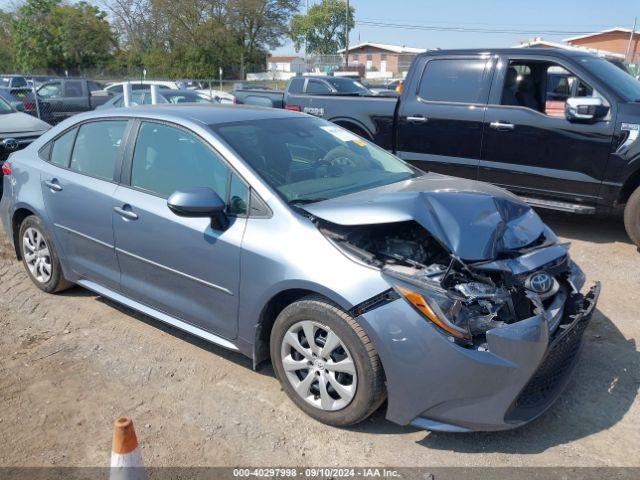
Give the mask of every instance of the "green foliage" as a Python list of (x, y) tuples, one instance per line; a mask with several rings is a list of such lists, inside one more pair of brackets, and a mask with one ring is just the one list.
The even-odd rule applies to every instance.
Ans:
[(0, 9), (0, 37), (2, 40), (2, 46), (0, 49), (0, 73), (12, 73), (15, 69), (15, 53), (13, 25), (13, 15)]
[(17, 66), (25, 71), (48, 71), (76, 73), (85, 69), (93, 69), (102, 67), (111, 60), (116, 47), (115, 36), (106, 18), (106, 13), (85, 2), (69, 5), (63, 4), (58, 0), (28, 0), (17, 10), (17, 18), (14, 24), (14, 38)]
[(355, 25), (355, 9), (350, 5), (347, 23), (346, 3), (342, 0), (322, 0), (322, 2), (311, 7), (306, 15), (294, 15), (291, 22), (290, 36), (295, 46), (296, 50), (300, 50), (307, 41), (307, 52), (322, 55), (336, 54), (339, 49), (345, 47), (345, 31), (347, 27), (351, 31)]

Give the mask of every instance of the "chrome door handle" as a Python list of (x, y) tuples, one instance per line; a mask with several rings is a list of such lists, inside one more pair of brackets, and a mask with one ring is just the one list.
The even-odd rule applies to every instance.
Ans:
[(509, 130), (514, 130), (515, 126), (514, 124), (497, 121), (496, 122), (492, 122), (490, 123), (490, 127), (496, 130), (500, 130), (504, 131)]
[(138, 219), (138, 215), (130, 210), (126, 210), (123, 208), (118, 207), (114, 207), (113, 210), (119, 215), (124, 218), (128, 220), (136, 220)]
[(63, 190), (63, 188), (58, 182), (56, 179), (51, 179), (53, 180), (48, 180), (43, 183), (47, 186), (47, 187), (53, 191), (58, 192)]
[(422, 116), (407, 116), (406, 119), (408, 122), (423, 123), (427, 122), (428, 120), (426, 117)]

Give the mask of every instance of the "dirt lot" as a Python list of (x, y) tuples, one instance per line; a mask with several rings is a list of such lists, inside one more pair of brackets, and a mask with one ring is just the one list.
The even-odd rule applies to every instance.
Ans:
[(77, 288), (57, 296), (43, 294), (30, 283), (20, 264), (13, 259), (5, 242), (0, 249), (0, 465), (50, 466), (108, 465), (112, 419), (124, 415), (134, 418), (146, 465), (161, 466), (208, 465), (300, 466), (363, 465), (388, 466), (640, 466), (638, 447), (640, 443), (640, 358), (637, 341), (640, 336), (640, 255), (626, 237), (620, 221), (543, 214), (545, 219), (560, 236), (573, 242), (572, 254), (592, 280), (600, 279), (604, 285), (598, 311), (586, 334), (585, 348), (575, 376), (558, 403), (540, 419), (516, 431), (486, 434), (452, 434), (432, 433), (386, 423), (382, 410), (359, 427), (343, 430), (322, 426), (295, 409), (280, 389), (270, 367), (254, 373), (248, 359), (200, 341)]

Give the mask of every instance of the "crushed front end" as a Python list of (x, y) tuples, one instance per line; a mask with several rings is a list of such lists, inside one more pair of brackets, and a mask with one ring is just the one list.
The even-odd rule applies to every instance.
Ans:
[(374, 225), (337, 225), (316, 218), (320, 230), (341, 250), (355, 260), (380, 269), (391, 288), (372, 300), (355, 307), (352, 313), (363, 318), (361, 323), (374, 343), (385, 369), (389, 402), (387, 416), (390, 420), (433, 430), (454, 431), (497, 430), (513, 428), (528, 422), (546, 410), (560, 394), (576, 363), (583, 333), (593, 314), (600, 290), (599, 284), (594, 285), (585, 296), (580, 292), (585, 282), (584, 274), (570, 258), (567, 244), (561, 244), (547, 227), (532, 241), (511, 249), (502, 249), (490, 259), (464, 260), (414, 220)]

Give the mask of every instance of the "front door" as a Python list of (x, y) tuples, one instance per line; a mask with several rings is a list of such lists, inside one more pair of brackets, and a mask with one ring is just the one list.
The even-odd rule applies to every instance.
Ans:
[(402, 98), (398, 114), (397, 153), (401, 158), (422, 169), (462, 177), (475, 179), (480, 158), (484, 116), (489, 91), (492, 61), (484, 56), (448, 58), (442, 57), (421, 59), (427, 64), (415, 66), (423, 71), (422, 77), (416, 75), (405, 88), (409, 93)]
[[(126, 167), (122, 184), (114, 193), (113, 216), (116, 250), (121, 270), (121, 291), (133, 299), (197, 327), (230, 339), (237, 335), (237, 318), (241, 243), (246, 221), (239, 205), (246, 207), (248, 189), (227, 165), (220, 155), (195, 134), (174, 125), (143, 121), (140, 125), (130, 166)], [(233, 191), (235, 211), (230, 212), (230, 226), (224, 230), (213, 229), (209, 218), (180, 218), (167, 208), (167, 199), (175, 190), (209, 186), (224, 199), (228, 199)]]
[(521, 194), (588, 204), (595, 203), (599, 193), (610, 151), (614, 125), (612, 111), (607, 119), (593, 123), (578, 123), (567, 121), (564, 112), (564, 102), (571, 96), (604, 96), (584, 79), (553, 59), (503, 58), (502, 67), (496, 74), (486, 115), (482, 158), (479, 171), (479, 179), (500, 185)]
[(110, 120), (85, 123), (64, 133), (52, 143), (48, 156), (48, 162), (43, 165), (41, 172), (42, 190), (47, 213), (54, 228), (54, 234), (68, 264), (77, 276), (97, 283), (114, 290), (119, 288), (120, 274), (115, 252), (112, 224), (112, 196), (116, 189), (116, 177), (128, 122), (124, 120)]

